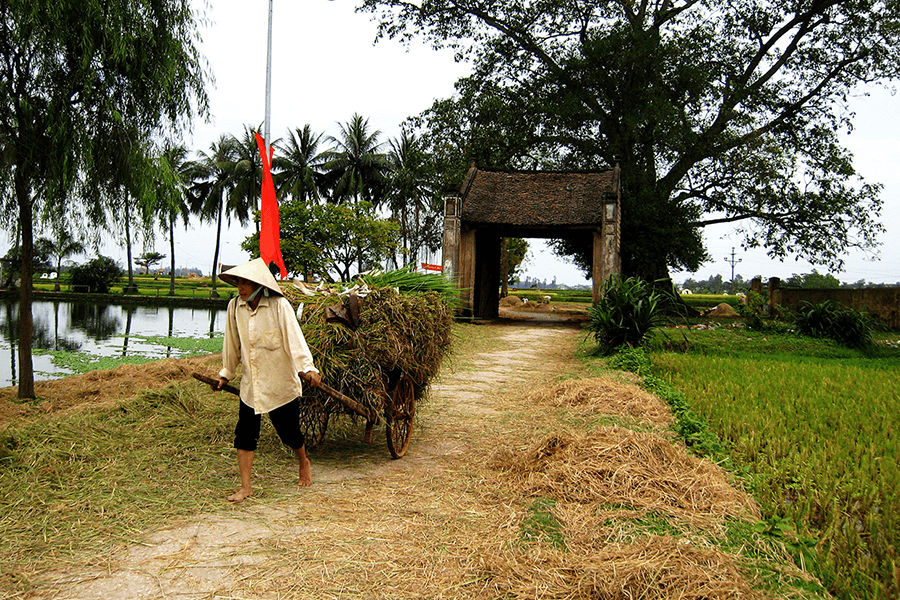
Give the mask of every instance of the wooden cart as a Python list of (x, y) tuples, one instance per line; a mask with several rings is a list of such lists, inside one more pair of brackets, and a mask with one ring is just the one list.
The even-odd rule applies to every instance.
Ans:
[[(392, 378), (386, 378), (386, 389), (391, 390), (383, 395), (383, 413), (379, 415), (365, 406), (323, 382), (318, 388), (306, 387), (304, 395), (300, 400), (300, 425), (305, 437), (305, 444), (308, 449), (314, 448), (323, 441), (331, 413), (341, 413), (359, 416), (366, 419), (366, 441), (371, 442), (373, 429), (380, 416), (384, 418), (388, 450), (395, 460), (405, 455), (408, 449), (412, 433), (416, 398), (416, 387), (409, 376), (401, 373)], [(194, 372), (193, 377), (202, 382), (214, 385), (218, 383), (217, 379)], [(222, 389), (239, 396), (239, 389), (226, 383)], [(305, 374), (299, 374), (306, 382)]]
[(409, 447), (417, 402), (423, 399), (428, 386), (451, 347), (452, 311), (439, 294), (429, 291), (402, 293), (390, 287), (368, 289), (364, 298), (351, 294), (339, 297), (334, 295), (305, 296), (289, 287), (282, 287), (286, 297), (298, 313), (303, 331), (322, 376), (323, 384), (316, 388), (305, 384), (301, 401), (300, 425), (308, 448), (314, 448), (323, 441), (329, 422), (336, 414), (366, 419), (365, 440), (371, 442), (374, 425), (384, 422), (388, 449), (393, 458), (404, 457)]
[(385, 424), (387, 446), (392, 457), (396, 459), (405, 455), (408, 449), (412, 433), (417, 395), (417, 387), (411, 377), (401, 372), (385, 374), (384, 383), (384, 392), (381, 396), (382, 410), (379, 414), (360, 403), (324, 384), (317, 390), (306, 387), (301, 402), (301, 429), (305, 435), (307, 448), (314, 448), (321, 443), (324, 438), (331, 415), (338, 414), (347, 414), (364, 418), (366, 422), (365, 440), (370, 443), (375, 426), (382, 417)]

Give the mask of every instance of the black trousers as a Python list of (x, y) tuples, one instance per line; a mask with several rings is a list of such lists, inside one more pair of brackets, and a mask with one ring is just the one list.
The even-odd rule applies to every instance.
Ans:
[[(295, 451), (304, 446), (305, 442), (304, 436), (299, 426), (299, 412), (300, 406), (298, 398), (268, 413), (271, 421), (282, 442)], [(238, 422), (235, 429), (234, 448), (241, 450), (252, 451), (256, 450), (261, 428), (261, 415), (255, 413), (253, 408), (240, 401)]]

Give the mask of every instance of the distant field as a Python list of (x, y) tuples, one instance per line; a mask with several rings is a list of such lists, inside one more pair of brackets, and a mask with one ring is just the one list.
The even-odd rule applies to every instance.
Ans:
[(527, 298), (531, 302), (541, 302), (544, 296), (550, 296), (550, 302), (564, 302), (568, 303), (572, 302), (581, 303), (592, 303), (592, 292), (590, 289), (586, 290), (549, 290), (517, 289), (509, 289), (509, 295), (515, 296), (523, 300)]

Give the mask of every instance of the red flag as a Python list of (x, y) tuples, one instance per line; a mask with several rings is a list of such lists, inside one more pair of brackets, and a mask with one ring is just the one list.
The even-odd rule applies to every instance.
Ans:
[(263, 168), (263, 176), (261, 193), (260, 256), (268, 266), (273, 262), (279, 267), (282, 280), (287, 277), (287, 272), (283, 260), (280, 245), (279, 212), (271, 171), (271, 156), (267, 155), (265, 142), (259, 133), (255, 133), (256, 141), (261, 155)]

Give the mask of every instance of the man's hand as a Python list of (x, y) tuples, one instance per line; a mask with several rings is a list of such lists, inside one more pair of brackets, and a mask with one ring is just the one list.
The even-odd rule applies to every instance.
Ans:
[(321, 383), (321, 376), (318, 372), (314, 371), (309, 371), (300, 374), (301, 379), (312, 387), (319, 387)]
[(228, 382), (228, 380), (223, 377), (219, 377), (215, 383), (210, 384), (212, 391), (221, 391)]

